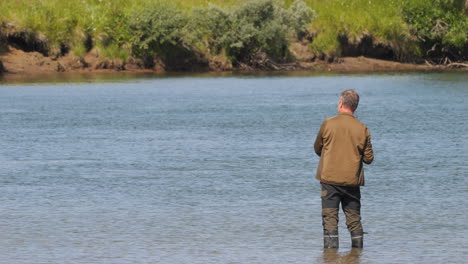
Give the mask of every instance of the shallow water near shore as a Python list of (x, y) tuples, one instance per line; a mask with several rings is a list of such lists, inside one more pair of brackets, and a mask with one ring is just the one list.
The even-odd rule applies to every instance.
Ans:
[[(161, 76), (145, 75), (95, 78), (91, 76), (62, 80), (4, 81), (0, 87), (0, 263), (306, 263), (464, 263), (468, 255), (468, 227), (466, 215), (468, 188), (467, 171), (466, 98), (468, 91), (468, 75), (464, 73), (414, 73), (410, 74), (383, 74), (288, 76)], [(362, 188), (362, 217), (366, 234), (363, 250), (351, 250), (349, 234), (344, 223), (344, 215), (340, 212), (340, 250), (323, 250), (319, 183), (313, 178), (318, 160), (313, 151), (313, 142), (323, 119), (335, 115), (338, 93), (345, 88), (356, 88), (362, 97), (356, 116), (371, 130), (376, 158), (374, 164), (366, 167), (366, 186)]]

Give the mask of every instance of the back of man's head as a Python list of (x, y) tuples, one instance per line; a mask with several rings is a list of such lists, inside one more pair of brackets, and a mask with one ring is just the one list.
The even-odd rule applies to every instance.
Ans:
[(357, 109), (359, 102), (359, 96), (357, 92), (353, 89), (349, 89), (342, 91), (340, 95), (340, 100), (343, 105), (347, 108), (353, 112)]

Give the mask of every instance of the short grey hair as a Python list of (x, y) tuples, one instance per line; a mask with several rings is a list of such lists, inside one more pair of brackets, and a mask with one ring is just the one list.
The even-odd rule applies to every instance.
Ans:
[(340, 95), (340, 100), (342, 103), (344, 105), (354, 112), (357, 108), (359, 103), (359, 96), (357, 92), (353, 89), (349, 89), (342, 91)]

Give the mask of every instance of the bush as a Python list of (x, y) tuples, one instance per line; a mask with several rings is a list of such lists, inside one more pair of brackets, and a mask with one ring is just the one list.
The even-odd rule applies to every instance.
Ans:
[(268, 55), (278, 59), (285, 58), (288, 54), (288, 46), (290, 42), (290, 32), (296, 32), (296, 35), (301, 35), (307, 30), (307, 26), (314, 17), (313, 11), (300, 0), (296, 0), (289, 9), (285, 9), (284, 5), (277, 1), (269, 0), (251, 0), (232, 10), (227, 10), (217, 6), (209, 6), (208, 8), (195, 10), (193, 18), (194, 31), (197, 32), (200, 39), (205, 39), (209, 49), (217, 53), (224, 50), (229, 58), (235, 63), (249, 60), (250, 56), (260, 51), (264, 52)]
[(164, 62), (165, 70), (174, 71), (198, 70), (205, 69), (208, 65), (201, 54), (197, 51), (192, 43), (194, 39), (191, 32), (187, 27), (190, 20), (189, 15), (184, 10), (174, 3), (161, 0), (153, 2), (149, 2), (140, 9), (133, 12), (130, 17), (129, 28), (132, 35), (131, 40), (132, 51), (134, 55), (143, 59), (146, 67), (153, 67), (155, 63), (155, 59), (159, 59)]
[(288, 29), (282, 20), (284, 15), (283, 10), (271, 0), (259, 0), (257, 1), (250, 1), (236, 9), (232, 14), (232, 26), (230, 30), (226, 32), (225, 42), (228, 52), (228, 54), (238, 59), (244, 57), (256, 52), (260, 49), (264, 50), (268, 54), (272, 56), (279, 57), (286, 55), (285, 52), (288, 43), (287, 39)]
[(295, 0), (292, 4), (287, 11), (287, 15), (288, 23), (291, 28), (295, 32), (298, 39), (302, 39), (306, 34), (309, 28), (310, 24), (317, 16), (316, 12), (309, 7), (307, 5), (304, 1), (300, 0)]
[(157, 55), (161, 56), (170, 51), (171, 47), (184, 45), (185, 28), (188, 22), (187, 15), (173, 3), (165, 1), (150, 2), (139, 10), (133, 12), (129, 20), (129, 27), (132, 34), (131, 43), (133, 52), (136, 56), (145, 57), (151, 57)]
[(190, 30), (194, 33), (195, 45), (199, 44), (203, 48), (208, 49), (211, 54), (217, 54), (221, 53), (227, 43), (226, 39), (227, 33), (232, 26), (232, 19), (229, 12), (226, 11), (220, 7), (214, 5), (210, 5), (206, 8), (195, 8), (191, 17), (190, 26)]

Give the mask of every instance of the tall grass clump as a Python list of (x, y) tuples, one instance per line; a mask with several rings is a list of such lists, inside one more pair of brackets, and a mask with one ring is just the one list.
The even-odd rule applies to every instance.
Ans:
[(392, 47), (401, 53), (414, 52), (414, 48), (412, 42), (412, 37), (408, 26), (400, 14), (400, 0), (329, 0), (325, 1), (315, 0), (311, 0), (310, 3), (313, 9), (317, 11), (318, 16), (311, 26), (311, 30), (315, 31), (316, 37), (312, 44), (313, 50), (318, 53), (326, 53), (332, 55), (339, 56), (343, 54), (340, 46), (339, 37), (346, 37), (350, 43), (359, 43), (363, 37), (371, 37), (375, 43), (383, 43)]
[(26, 41), (25, 45), (32, 45), (27, 42), (41, 42), (44, 46), (39, 50), (47, 55), (52, 55), (56, 56), (68, 52), (69, 44), (74, 42), (74, 32), (78, 25), (83, 15), (80, 11), (79, 1), (70, 1), (70, 3), (56, 0), (49, 0), (47, 1), (2, 1), (2, 22), (7, 23), (15, 29), (10, 29), (12, 37), (22, 38)]
[(87, 12), (90, 16), (90, 20), (84, 25), (84, 31), (87, 36), (91, 38), (92, 43), (83, 43), (88, 51), (91, 47), (95, 47), (102, 52), (104, 56), (113, 59), (120, 59), (125, 60), (131, 53), (131, 49), (130, 40), (132, 35), (129, 26), (130, 13), (135, 6), (127, 0), (101, 0), (87, 6)]
[[(78, 55), (82, 55), (88, 51), (95, 45), (105, 48), (115, 43), (120, 49), (122, 39), (130, 33), (126, 27), (125, 7), (129, 0), (76, 0), (62, 1), (58, 0), (28, 1), (10, 1), (4, 0), (2, 3), (2, 10), (0, 18), (0, 23), (9, 24), (9, 29), (3, 32), (13, 38), (18, 37), (19, 40), (29, 38), (33, 41), (44, 43), (44, 48), (38, 50), (46, 55), (53, 56), (61, 56), (71, 51)], [(31, 42), (22, 44), (31, 46)]]

